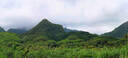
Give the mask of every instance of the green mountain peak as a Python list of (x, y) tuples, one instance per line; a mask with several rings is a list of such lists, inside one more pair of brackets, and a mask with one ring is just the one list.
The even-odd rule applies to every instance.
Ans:
[(43, 19), (42, 21), (33, 28), (27, 32), (22, 35), (25, 36), (34, 36), (32, 35), (36, 36), (31, 38), (35, 38), (41, 36), (46, 36), (54, 40), (57, 40), (58, 39), (57, 36), (65, 32), (64, 31), (64, 30), (62, 25), (56, 24), (55, 24), (51, 22), (46, 19)]

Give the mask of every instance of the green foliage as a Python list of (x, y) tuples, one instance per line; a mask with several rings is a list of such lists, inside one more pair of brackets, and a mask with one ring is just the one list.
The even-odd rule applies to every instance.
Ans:
[[(82, 39), (78, 36), (74, 35), (71, 35), (67, 37), (63, 40), (59, 41), (52, 40), (45, 36), (40, 36), (34, 39), (28, 40), (28, 41), (26, 40), (26, 42), (21, 42), (26, 39), (20, 39), (19, 39), (17, 35), (13, 33), (3, 32), (1, 32), (0, 35), (0, 57), (3, 58), (61, 58), (59, 57), (64, 58), (126, 58), (128, 57), (128, 53), (127, 48), (128, 50), (127, 41), (127, 39), (126, 38), (118, 39), (111, 37), (104, 37), (100, 36), (98, 37), (93, 37), (92, 39), (86, 40)], [(95, 46), (91, 48), (87, 46)], [(119, 44), (121, 45), (120, 47), (117, 47), (117, 45), (119, 46)], [(125, 44), (125, 46), (122, 45)], [(124, 42), (125, 40), (126, 42)]]
[(114, 47), (118, 44), (116, 44), (119, 39), (118, 39), (111, 37), (95, 37), (95, 38), (88, 40), (86, 43), (87, 46), (100, 47), (109, 46)]
[(0, 45), (2, 45), (6, 46), (11, 47), (17, 44), (18, 46), (18, 44), (20, 41), (20, 40), (17, 36), (16, 34), (4, 32), (0, 32)]

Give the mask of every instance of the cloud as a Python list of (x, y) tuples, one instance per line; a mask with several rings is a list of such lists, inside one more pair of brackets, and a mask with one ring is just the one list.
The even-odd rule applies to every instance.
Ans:
[[(91, 32), (92, 33), (97, 33), (99, 34), (113, 30), (114, 28), (118, 26), (122, 23), (126, 21), (127, 21), (128, 15), (128, 9), (127, 4), (128, 6), (128, 1), (126, 0), (10, 0), (0, 0), (0, 26), (4, 27), (5, 29), (14, 28), (26, 28), (26, 27), (30, 28), (35, 25), (44, 18), (48, 18), (51, 21), (55, 23), (61, 24), (67, 27), (74, 29), (74, 28), (77, 29)], [(96, 30), (97, 29), (99, 30)]]

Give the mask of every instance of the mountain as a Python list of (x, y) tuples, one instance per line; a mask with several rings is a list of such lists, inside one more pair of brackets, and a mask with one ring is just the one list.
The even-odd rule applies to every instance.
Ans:
[(25, 29), (10, 29), (6, 32), (16, 33), (17, 34), (21, 34), (27, 32), (27, 30)]
[(128, 21), (124, 23), (123, 24), (116, 28), (111, 32), (109, 32), (102, 35), (106, 36), (110, 36), (119, 38), (124, 37), (124, 34), (125, 36), (128, 32)]
[(42, 21), (33, 28), (27, 32), (26, 32), (21, 35), (22, 37), (31, 39), (36, 38), (42, 36), (48, 37), (49, 38), (53, 40), (58, 40), (59, 38), (57, 37), (64, 33), (66, 32), (64, 30), (62, 26), (63, 25), (55, 24), (51, 22), (46, 19), (43, 19)]
[(75, 32), (79, 30), (74, 30), (66, 28), (64, 28), (64, 31), (67, 32)]
[(0, 32), (5, 32), (5, 31), (1, 26), (0, 28)]

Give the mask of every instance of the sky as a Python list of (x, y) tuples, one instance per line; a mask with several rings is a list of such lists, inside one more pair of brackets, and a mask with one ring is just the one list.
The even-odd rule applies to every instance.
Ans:
[(50, 21), (54, 23), (60, 24), (67, 28), (71, 29), (75, 29), (80, 30), (87, 31), (91, 33), (102, 34), (106, 32), (109, 32), (113, 30), (120, 25), (125, 22), (128, 21), (128, 0), (0, 0), (0, 26), (7, 30), (7, 29), (12, 28), (25, 28), (29, 29), (31, 28), (40, 22), (43, 18), (47, 18)]

